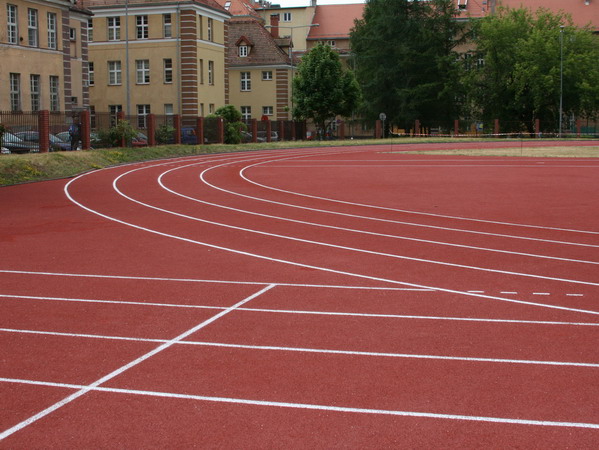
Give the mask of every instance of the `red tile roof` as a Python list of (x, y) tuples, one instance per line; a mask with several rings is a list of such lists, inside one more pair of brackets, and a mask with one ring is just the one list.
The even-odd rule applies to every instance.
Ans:
[(241, 66), (282, 65), (289, 65), (289, 58), (286, 52), (281, 49), (270, 33), (258, 20), (247, 17), (234, 17), (230, 19), (228, 35), (230, 43), (238, 43), (242, 37), (253, 43), (250, 53), (247, 57), (238, 57), (238, 45), (227, 45), (228, 56), (231, 67)]
[[(217, 2), (233, 16), (250, 16), (259, 18), (261, 16), (253, 9), (259, 5), (251, 0), (214, 0)], [(227, 2), (229, 4), (228, 9), (226, 6)]]
[(585, 4), (585, 0), (498, 0), (496, 4), (513, 8), (525, 7), (533, 11), (543, 7), (554, 12), (562, 11), (568, 13), (572, 16), (574, 24), (581, 27), (591, 23), (594, 29), (599, 29), (599, 0), (590, 0), (588, 5)]
[(341, 39), (348, 39), (350, 32), (354, 25), (354, 20), (362, 18), (364, 8), (365, 4), (345, 4), (341, 5), (320, 5), (316, 6), (315, 13), (312, 23), (318, 23), (320, 26), (311, 28), (308, 36), (308, 40)]

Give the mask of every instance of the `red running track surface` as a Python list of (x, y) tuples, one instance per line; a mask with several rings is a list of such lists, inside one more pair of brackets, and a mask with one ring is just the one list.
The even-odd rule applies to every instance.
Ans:
[[(599, 442), (599, 159), (464, 157), (404, 154), (398, 146), (287, 150), (203, 156), (128, 165), (89, 173), (73, 179), (0, 188), (0, 448), (329, 447), (378, 448), (384, 447), (595, 448)], [(488, 143), (455, 146), (506, 146)], [(417, 145), (426, 151), (441, 145)]]

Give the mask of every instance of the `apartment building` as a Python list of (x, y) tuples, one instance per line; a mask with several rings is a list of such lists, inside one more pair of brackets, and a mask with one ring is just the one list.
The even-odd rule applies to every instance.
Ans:
[(0, 57), (2, 61), (0, 65), (0, 111), (29, 111), (48, 110), (53, 112), (77, 110), (88, 106), (87, 67), (88, 48), (87, 39), (87, 25), (91, 12), (75, 1), (63, 0), (0, 0)]
[(214, 0), (127, 0), (87, 0), (86, 4), (94, 15), (89, 24), (90, 35), (89, 52), (90, 82), (90, 105), (92, 111), (116, 113), (121, 111), (138, 117), (137, 127), (145, 128), (145, 116), (151, 113), (162, 115), (180, 114), (190, 118), (207, 115), (227, 103), (226, 92), (228, 81), (228, 70), (226, 60), (226, 48), (229, 13)]

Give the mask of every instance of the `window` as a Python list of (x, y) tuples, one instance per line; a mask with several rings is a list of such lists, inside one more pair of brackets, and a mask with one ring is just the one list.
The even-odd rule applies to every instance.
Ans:
[(267, 81), (269, 81), (273, 79), (272, 72), (273, 71), (262, 71), (262, 80)]
[(214, 62), (212, 61), (208, 61), (208, 84), (210, 85), (214, 85)]
[(120, 40), (120, 18), (118, 17), (109, 17), (107, 18), (108, 28), (108, 39), (109, 41), (113, 41)]
[(200, 15), (198, 15), (198, 37), (201, 41), (203, 38), (203, 17)]
[(163, 60), (164, 68), (164, 83), (169, 83), (169, 84), (173, 82), (173, 74), (172, 59), (168, 58)]
[(87, 26), (88, 36), (88, 42), (92, 42), (93, 40), (93, 20), (89, 18)]
[(204, 103), (200, 103), (200, 117), (204, 117), (205, 112), (204, 107)]
[(251, 91), (251, 73), (249, 72), (241, 72), (241, 91)]
[(241, 108), (242, 120), (247, 121), (251, 119), (251, 106), (241, 106)]
[(34, 47), (38, 47), (38, 10), (29, 8), (28, 11), (28, 42), (29, 46)]
[(231, 5), (231, 1), (226, 1), (224, 7), (227, 11), (229, 10)]
[(60, 110), (59, 91), (59, 76), (49, 76), (50, 84), (50, 111), (54, 112), (58, 112)]
[(284, 12), (282, 21), (285, 22), (291, 22), (292, 18), (292, 13), (290, 12)]
[(89, 107), (90, 111), (90, 125), (92, 129), (96, 129), (97, 125), (97, 120), (95, 107), (94, 105), (90, 105)]
[(273, 114), (273, 106), (263, 106), (262, 109), (262, 114), (268, 116), (272, 116)]
[(136, 80), (137, 84), (148, 84), (150, 81), (150, 69), (149, 60), (136, 60)]
[(7, 36), (9, 44), (18, 44), (18, 10), (16, 5), (7, 4)]
[(239, 58), (240, 57), (247, 57), (249, 53), (247, 45), (240, 45), (238, 49)]
[(95, 80), (94, 63), (92, 62), (88, 62), (88, 81), (90, 86), (92, 86), (95, 84)]
[(41, 96), (40, 87), (41, 79), (40, 75), (32, 74), (30, 77), (30, 84), (31, 106), (31, 111), (39, 111), (40, 109)]
[(122, 105), (109, 105), (110, 119), (110, 125), (111, 127), (116, 125), (117, 123), (117, 117), (118, 113), (122, 111)]
[(209, 18), (207, 20), (207, 40), (209, 41), (213, 41), (213, 19)]
[(121, 68), (121, 61), (108, 61), (109, 85), (120, 85), (122, 77)]
[(148, 39), (149, 34), (148, 27), (148, 17), (147, 15), (143, 15), (141, 16), (136, 16), (136, 21), (137, 39)]
[(172, 37), (172, 19), (171, 14), (163, 14), (163, 36), (164, 38), (168, 38)]
[(203, 59), (200, 59), (199, 62), (199, 80), (200, 84), (204, 84), (204, 63)]
[(10, 73), (10, 97), (11, 111), (21, 111), (21, 102), (20, 73)]
[(174, 113), (173, 104), (164, 104), (164, 114), (168, 116), (173, 115)]
[(326, 40), (326, 45), (330, 46), (332, 48), (336, 48), (336, 41), (334, 40), (328, 40), (327, 42)]
[(69, 37), (71, 41), (76, 41), (76, 29), (74, 28), (70, 28), (69, 31)]
[(48, 48), (53, 49), (57, 49), (57, 15), (54, 13), (47, 13), (47, 30), (48, 44)]
[(466, 10), (467, 8), (467, 6), (468, 0), (458, 0), (458, 9), (461, 10)]
[(215, 105), (213, 104), (209, 104), (209, 114), (213, 114), (215, 111)]
[(138, 128), (144, 129), (147, 128), (147, 115), (150, 114), (150, 105), (146, 104), (142, 105), (137, 105), (137, 113), (138, 117), (137, 120), (137, 124)]

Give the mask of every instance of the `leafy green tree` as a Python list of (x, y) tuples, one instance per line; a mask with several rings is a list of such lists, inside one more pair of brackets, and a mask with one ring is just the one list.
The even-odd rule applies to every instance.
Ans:
[(356, 75), (362, 89), (364, 100), (364, 116), (372, 119), (377, 118), (380, 112), (385, 112), (390, 123), (406, 126), (418, 119), (432, 123), (448, 123), (457, 117), (458, 113), (455, 97), (460, 79), (455, 48), (464, 39), (463, 24), (455, 20), (456, 8), (454, 0), (368, 0), (365, 7), (363, 18), (356, 21), (350, 36)]
[[(574, 26), (570, 17), (563, 13), (552, 13), (542, 8), (535, 13), (527, 9), (506, 9), (500, 8), (495, 15), (485, 17), (475, 24), (474, 32), (476, 48), (476, 58), (484, 63), (475, 69), (469, 67), (464, 76), (464, 84), (467, 88), (466, 101), (470, 115), (488, 121), (497, 118), (511, 131), (534, 130), (535, 119), (540, 119), (545, 128), (558, 129), (560, 92), (563, 93), (563, 107), (564, 117), (575, 116), (595, 116), (599, 110), (599, 41), (593, 36), (590, 28), (578, 28)], [(560, 64), (563, 60), (563, 92), (560, 87)]]
[(207, 117), (221, 117), (225, 120), (224, 139), (226, 144), (239, 144), (242, 140), (242, 132), (247, 129), (246, 125), (242, 122), (242, 114), (232, 105), (227, 105), (217, 109), (214, 114)]
[(304, 55), (297, 69), (297, 73), (293, 80), (294, 117), (313, 120), (321, 133), (325, 131), (330, 123), (337, 116), (349, 117), (357, 106), (360, 96), (360, 90), (353, 73), (348, 70), (343, 70), (338, 54), (332, 50), (330, 46), (320, 43)]

